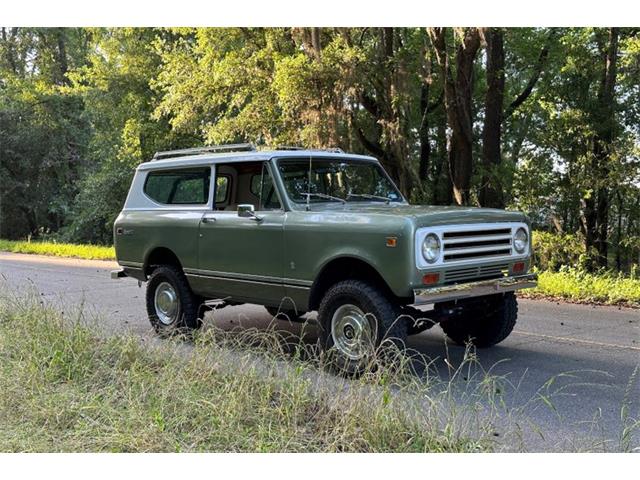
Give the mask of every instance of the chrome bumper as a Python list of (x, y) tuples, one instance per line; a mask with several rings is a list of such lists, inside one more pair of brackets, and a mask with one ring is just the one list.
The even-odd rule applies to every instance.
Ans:
[(416, 289), (414, 291), (415, 298), (414, 305), (426, 304), (489, 295), (513, 291), (520, 289), (535, 287), (537, 284), (537, 274), (524, 274), (526, 275), (511, 276), (502, 278), (465, 283), (453, 285)]

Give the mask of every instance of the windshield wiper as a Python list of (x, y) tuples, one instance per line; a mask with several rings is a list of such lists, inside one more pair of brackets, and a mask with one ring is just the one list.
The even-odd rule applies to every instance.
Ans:
[(389, 204), (391, 200), (390, 198), (376, 195), (368, 194), (363, 194), (347, 193), (347, 198), (351, 197), (355, 197), (371, 199), (376, 199), (384, 201), (388, 204)]
[(346, 200), (341, 198), (325, 194), (319, 193), (302, 193), (302, 195), (307, 197), (307, 201), (310, 197), (316, 197), (324, 199), (338, 201), (342, 203), (346, 203)]

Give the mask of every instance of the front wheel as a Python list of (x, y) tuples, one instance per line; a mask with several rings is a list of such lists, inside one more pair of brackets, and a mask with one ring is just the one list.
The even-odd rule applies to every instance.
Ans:
[(329, 288), (321, 302), (318, 312), (318, 322), (320, 326), (320, 344), (327, 357), (329, 367), (336, 372), (351, 375), (359, 375), (375, 365), (373, 361), (381, 347), (390, 347), (403, 348), (407, 333), (407, 322), (399, 316), (399, 308), (376, 287), (358, 280), (347, 280), (338, 283)]
[(198, 314), (201, 303), (196, 295), (192, 292), (184, 274), (180, 269), (170, 265), (163, 265), (154, 270), (147, 284), (146, 297), (147, 312), (151, 324), (159, 334), (164, 335), (196, 329), (202, 325)]
[(494, 295), (472, 300), (463, 306), (461, 316), (439, 323), (444, 332), (451, 340), (460, 345), (470, 343), (481, 348), (491, 347), (507, 338), (514, 328), (517, 317), (517, 302), (514, 292)]

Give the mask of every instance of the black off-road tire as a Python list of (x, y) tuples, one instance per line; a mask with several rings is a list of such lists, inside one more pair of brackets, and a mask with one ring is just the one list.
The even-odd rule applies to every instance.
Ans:
[[(407, 323), (405, 319), (398, 319), (401, 309), (378, 288), (363, 281), (357, 280), (346, 280), (337, 283), (328, 289), (322, 300), (318, 311), (319, 337), (320, 346), (326, 357), (328, 367), (334, 372), (349, 376), (358, 376), (371, 369), (375, 369), (377, 360), (387, 361), (393, 357), (393, 352), (404, 350), (407, 333)], [(375, 336), (375, 350), (372, 355), (361, 360), (353, 360), (343, 355), (335, 348), (331, 330), (331, 324), (334, 313), (341, 305), (350, 304), (357, 306), (366, 314)], [(385, 352), (392, 352), (386, 356)]]
[[(151, 324), (157, 333), (163, 336), (167, 336), (179, 333), (184, 334), (201, 327), (203, 319), (199, 318), (200, 308), (203, 302), (201, 298), (193, 293), (182, 270), (172, 265), (163, 265), (154, 269), (147, 283), (146, 296), (146, 304), (148, 316)], [(177, 294), (178, 300), (178, 310), (175, 320), (170, 324), (166, 324), (161, 322), (155, 308), (154, 298), (156, 289), (163, 282), (168, 282), (173, 288)]]
[(265, 306), (265, 308), (271, 316), (279, 319), (293, 322), (298, 323), (302, 323), (306, 320), (302, 317), (308, 312), (300, 311), (297, 312), (293, 310), (283, 310), (277, 307)]
[(470, 343), (479, 348), (485, 348), (493, 346), (507, 338), (512, 331), (516, 323), (518, 309), (516, 297), (512, 291), (508, 293), (488, 296), (482, 299), (475, 299), (468, 307), (463, 309), (461, 316), (440, 323), (445, 334), (456, 344), (463, 345)]

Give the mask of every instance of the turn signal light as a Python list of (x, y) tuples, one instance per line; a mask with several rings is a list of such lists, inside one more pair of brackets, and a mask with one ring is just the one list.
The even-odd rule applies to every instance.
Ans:
[(514, 264), (513, 263), (512, 272), (515, 273), (523, 273), (525, 269), (525, 263), (523, 262), (518, 262)]
[(424, 275), (422, 280), (424, 285), (432, 285), (438, 283), (439, 279), (439, 273), (429, 273)]

